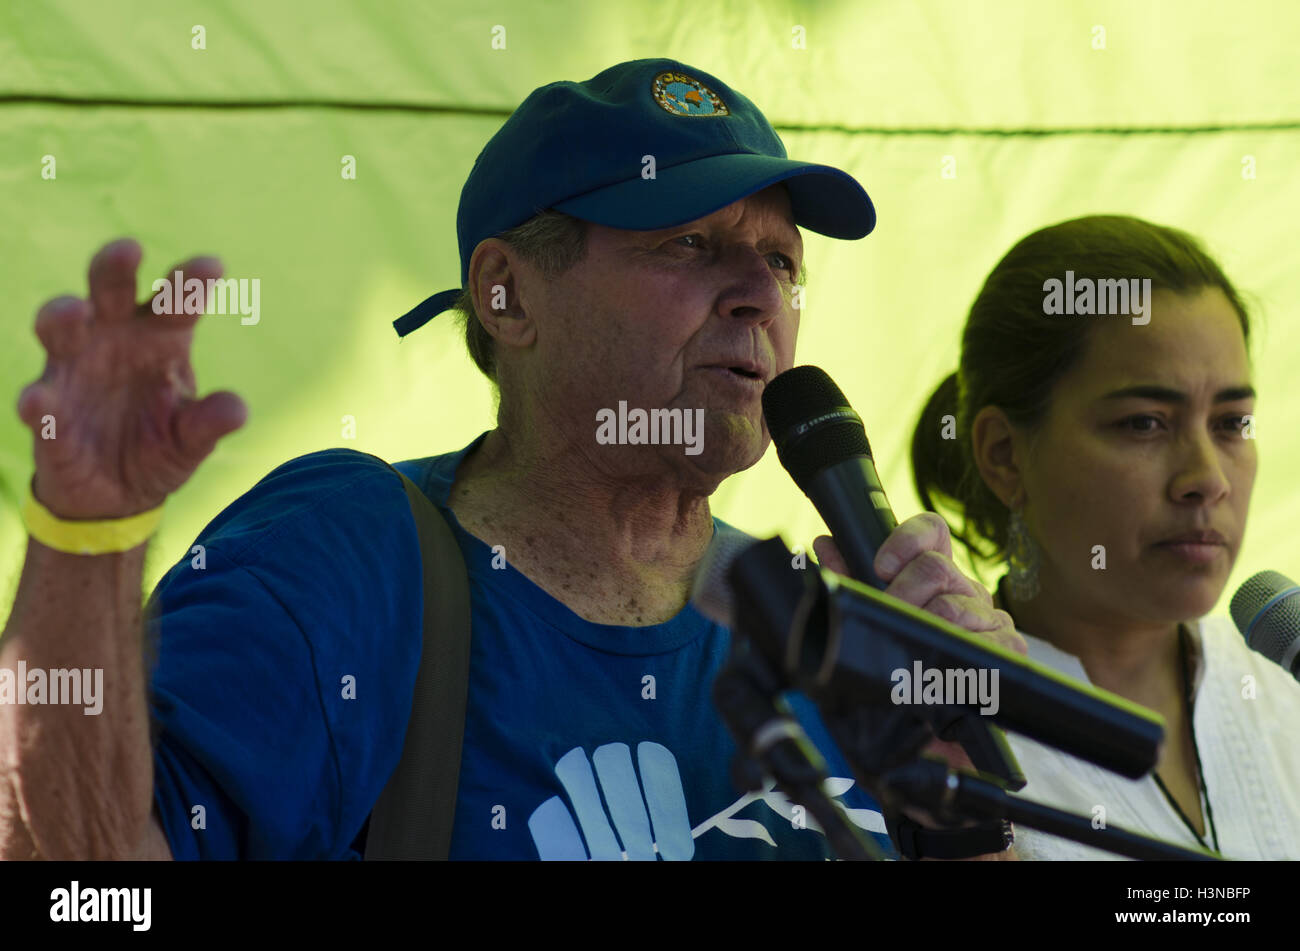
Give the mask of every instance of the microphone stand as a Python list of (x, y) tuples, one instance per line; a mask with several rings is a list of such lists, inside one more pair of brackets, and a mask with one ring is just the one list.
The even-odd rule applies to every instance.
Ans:
[(862, 834), (823, 790), (823, 784), (829, 777), (825, 762), (779, 695), (783, 688), (761, 656), (740, 639), (734, 639), (730, 658), (714, 679), (713, 700), (735, 741), (738, 751), (732, 765), (733, 780), (744, 792), (763, 789), (765, 773), (790, 800), (805, 807), (823, 831), (834, 854), (845, 860), (880, 860), (886, 856), (874, 840)]
[(1093, 828), (1091, 819), (1009, 794), (1001, 777), (951, 768), (941, 761), (920, 753), (934, 733), (927, 725), (897, 707), (861, 706), (845, 712), (831, 712), (819, 706), (825, 724), (847, 759), (861, 785), (874, 795), (886, 814), (896, 814), (906, 807), (924, 810), (943, 828), (956, 828), (967, 822), (1003, 819), (1127, 857), (1142, 860), (1222, 860), (1222, 856), (1208, 850), (1189, 848), (1142, 836), (1117, 827)]
[(1210, 861), (1222, 860), (1222, 856), (1211, 851), (1184, 847), (1139, 835), (1117, 827), (1093, 828), (1090, 819), (1009, 794), (996, 783), (961, 770), (953, 770), (940, 761), (926, 757), (919, 758), (876, 777), (876, 788), (887, 789), (909, 805), (923, 807), (937, 818), (952, 823), (973, 819), (1004, 819), (1134, 859)]
[[(810, 745), (799, 729), (796, 756), (786, 744), (796, 735), (782, 721), (778, 697), (781, 690), (799, 687), (817, 704), (823, 720), (859, 781), (876, 799), (887, 816), (899, 814), (906, 807), (923, 810), (945, 829), (989, 819), (1005, 819), (1134, 859), (1219, 860), (1218, 853), (1181, 847), (1112, 827), (1094, 830), (1089, 819), (1007, 794), (1025, 784), (1008, 750), (1001, 754), (1006, 739), (967, 708), (948, 706), (903, 706), (870, 697), (838, 695), (792, 679), (806, 659), (796, 656), (806, 648), (802, 627), (818, 619), (813, 614), (823, 602), (814, 596), (821, 579), (813, 573), (794, 585), (790, 580), (790, 553), (777, 537), (754, 546), (735, 561), (729, 572), (736, 603), (732, 659), (719, 675), (725, 686), (713, 694), (740, 748), (759, 760), (792, 800), (804, 804), (822, 824), (837, 855), (846, 858), (882, 857), (874, 842), (866, 855), (844, 835), (849, 831), (860, 846), (864, 841), (823, 794), (820, 781), (826, 778), (824, 763), (800, 748)], [(952, 770), (945, 764), (921, 754), (937, 731), (959, 741), (964, 737), (983, 744), (967, 750), (978, 773)], [(887, 632), (882, 631), (877, 652), (883, 680), (887, 680), (892, 646)]]

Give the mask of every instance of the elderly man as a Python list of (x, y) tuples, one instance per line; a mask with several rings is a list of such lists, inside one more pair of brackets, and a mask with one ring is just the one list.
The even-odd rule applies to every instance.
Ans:
[[(843, 171), (791, 160), (764, 116), (745, 98), (710, 75), (669, 59), (618, 64), (584, 83), (558, 82), (535, 90), (484, 148), (464, 188), (458, 218), (462, 287), (437, 295), (395, 323), (404, 334), (453, 305), (465, 315), (469, 352), (500, 391), (498, 426), (459, 451), (397, 465), (441, 511), (465, 560), (472, 610), (472, 649), (451, 858), (825, 858), (827, 844), (775, 793), (738, 796), (726, 769), (735, 747), (709, 702), (710, 681), (726, 656), (730, 634), (687, 604), (692, 576), (717, 527), (708, 498), (724, 479), (757, 463), (769, 443), (759, 401), (765, 384), (793, 364), (803, 252), (798, 225), (847, 240), (868, 234), (876, 217), (865, 191)], [(421, 652), (421, 555), (401, 479), (375, 457), (339, 449), (312, 453), (279, 467), (219, 515), (157, 587), (157, 661), (149, 681), (138, 596), (144, 545), (161, 505), (246, 412), (233, 393), (196, 400), (188, 353), (194, 316), (156, 317), (135, 300), (140, 247), (126, 240), (106, 246), (90, 265), (90, 301), (60, 297), (40, 310), (36, 329), (50, 356), (45, 375), (22, 393), (18, 412), (35, 429), (56, 415), (58, 440), (36, 440), (27, 562), (0, 652), (0, 666), (106, 668), (102, 716), (51, 706), (1, 706), (0, 848), (7, 857), (355, 858), (365, 850), (366, 820), (400, 759)], [(920, 515), (901, 524), (882, 548), (876, 566), (892, 594), (1009, 644), (1017, 640), (1008, 617), (954, 567), (943, 522)], [(598, 419), (624, 408), (676, 411), (697, 430), (661, 440), (598, 438)], [(835, 793), (857, 823), (887, 842), (871, 803), (832, 751)], [(216, 277), (217, 262), (199, 258), (180, 267), (187, 277)], [(814, 711), (797, 707), (814, 738), (830, 749)]]

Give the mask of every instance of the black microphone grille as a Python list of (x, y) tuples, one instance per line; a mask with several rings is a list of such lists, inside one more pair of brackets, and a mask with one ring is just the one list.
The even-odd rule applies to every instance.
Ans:
[(825, 371), (815, 366), (799, 366), (778, 375), (765, 387), (762, 398), (764, 416), (780, 461), (801, 488), (807, 479), (829, 466), (856, 456), (871, 457), (871, 451), (861, 419), (849, 404), (843, 393)]
[(1242, 584), (1230, 602), (1230, 613), (1235, 624), (1251, 648), (1287, 668), (1293, 655), (1300, 626), (1300, 588), (1287, 576), (1275, 571), (1267, 570), (1253, 575)]

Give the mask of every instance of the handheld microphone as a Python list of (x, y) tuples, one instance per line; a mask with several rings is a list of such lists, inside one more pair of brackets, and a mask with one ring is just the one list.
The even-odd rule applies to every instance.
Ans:
[(1232, 619), (1250, 647), (1281, 666), (1300, 681), (1300, 586), (1280, 572), (1265, 570), (1247, 579), (1233, 596), (1230, 606)]
[(850, 576), (882, 590), (887, 586), (874, 572), (873, 565), (878, 548), (898, 524), (879, 479), (862, 421), (836, 384), (817, 366), (799, 366), (777, 376), (766, 386), (762, 398), (764, 416), (781, 463), (824, 519), (847, 565)]
[[(781, 463), (823, 517), (847, 566), (849, 576), (883, 591), (888, 585), (874, 573), (873, 563), (880, 546), (898, 524), (876, 470), (862, 420), (830, 377), (818, 366), (798, 366), (779, 375), (768, 384), (762, 396), (764, 415)], [(941, 739), (959, 741), (978, 769), (999, 775), (1018, 790), (1026, 781), (1004, 736), (955, 710), (950, 718), (934, 727)]]

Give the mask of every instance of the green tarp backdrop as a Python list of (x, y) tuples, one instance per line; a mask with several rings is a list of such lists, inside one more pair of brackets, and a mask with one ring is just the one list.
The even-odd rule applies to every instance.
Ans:
[[(855, 243), (804, 233), (810, 279), (796, 362), (823, 365), (863, 415), (885, 485), (900, 518), (918, 511), (907, 458), (912, 427), (924, 399), (957, 362), (959, 327), (988, 270), (1023, 234), (1059, 220), (1091, 213), (1133, 214), (1201, 235), (1252, 305), (1260, 465), (1246, 543), (1220, 606), (1246, 576), (1267, 566), (1300, 578), (1300, 465), (1296, 229), (1300, 200), (1300, 8), (1292, 0), (1052, 2), (894, 0), (431, 3), (251, 0), (223, 2), (7, 0), (0, 4), (0, 278), (0, 615), (7, 615), (25, 550), (18, 509), (32, 467), (31, 436), (13, 409), (20, 389), (40, 374), (44, 358), (31, 326), (40, 303), (63, 292), (85, 295), (88, 259), (107, 240), (131, 234), (145, 247), (140, 289), (191, 254), (219, 253), (228, 277), (260, 279), (259, 322), (217, 316), (200, 322), (193, 355), (201, 392), (232, 388), (250, 405), (249, 424), (225, 441), (169, 503), (145, 572), (149, 589), (223, 506), (284, 460), (316, 449), (344, 445), (395, 460), (457, 449), (493, 424), (493, 400), (448, 314), (400, 343), (389, 322), (429, 294), (459, 282), (455, 219), (460, 188), (481, 146), (532, 88), (559, 79), (582, 80), (623, 59), (670, 56), (717, 75), (763, 108), (794, 157), (834, 164), (858, 177), (880, 213), (876, 232)], [(806, 546), (823, 525), (770, 451), (759, 465), (723, 484), (714, 511), (744, 529)], [(340, 174), (345, 155), (355, 157), (355, 180)]]

